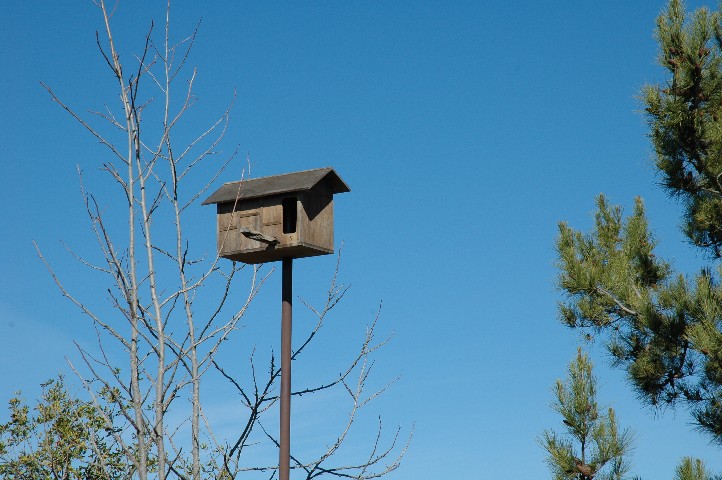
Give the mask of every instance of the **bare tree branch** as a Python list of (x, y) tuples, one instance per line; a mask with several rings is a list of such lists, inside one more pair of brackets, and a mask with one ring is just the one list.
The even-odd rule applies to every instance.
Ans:
[[(91, 111), (86, 121), (43, 84), (53, 100), (110, 152), (100, 163), (101, 173), (122, 192), (121, 201), (102, 202), (85, 188), (82, 171), (78, 168), (83, 202), (99, 252), (99, 260), (65, 247), (73, 258), (105, 282), (91, 282), (81, 292), (71, 294), (57, 276), (36, 245), (37, 253), (59, 289), (94, 325), (98, 344), (92, 349), (76, 344), (82, 363), (72, 366), (128, 464), (133, 478), (233, 480), (244, 472), (264, 472), (274, 479), (278, 466), (247, 466), (248, 448), (263, 444), (277, 447), (276, 439), (266, 431), (262, 422), (277, 406), (280, 369), (271, 350), (266, 367), (257, 369), (255, 349), (251, 352), (247, 368), (239, 373), (221, 364), (222, 352), (232, 345), (241, 320), (274, 269), (248, 268), (230, 261), (220, 265), (220, 255), (197, 254), (186, 233), (188, 209), (215, 182), (237, 154), (237, 145), (226, 155), (222, 151), (236, 95), (234, 91), (227, 108), (198, 134), (190, 137), (179, 126), (195, 106), (196, 69), (186, 68), (201, 24), (179, 42), (171, 39), (169, 0), (162, 34), (151, 22), (138, 55), (123, 55), (136, 63), (123, 66), (111, 26), (117, 4), (110, 10), (104, 0), (95, 0), (105, 28), (95, 36), (98, 49), (117, 82), (117, 103)], [(339, 418), (337, 433), (327, 447), (308, 460), (293, 451), (294, 469), (305, 472), (307, 480), (321, 475), (361, 479), (377, 478), (396, 469), (408, 446), (397, 447), (398, 431), (389, 439), (383, 438), (381, 420), (367, 455), (355, 463), (333, 464), (358, 419), (358, 412), (396, 381), (375, 390), (366, 388), (374, 365), (373, 355), (388, 341), (374, 338), (381, 307), (338, 375), (298, 388), (291, 393), (297, 398), (335, 389), (347, 396), (347, 412)], [(349, 287), (339, 283), (340, 254), (321, 308), (302, 301), (314, 319), (291, 357), (298, 362), (319, 340), (319, 334)], [(238, 394), (238, 410), (231, 413), (238, 429), (228, 438), (220, 438), (212, 427), (219, 422), (203, 404), (208, 378), (215, 378)], [(203, 176), (200, 189), (186, 190), (191, 174)], [(242, 276), (248, 282), (246, 294), (238, 295), (235, 287)], [(209, 173), (195, 167), (214, 161), (214, 171)], [(241, 177), (251, 174), (250, 155)], [(96, 304), (104, 299), (113, 311)], [(102, 454), (102, 441), (94, 447)], [(221, 232), (221, 243), (230, 234)], [(125, 78), (124, 67), (133, 74)], [(101, 295), (90, 293), (97, 286)], [(58, 475), (67, 467), (57, 466)]]

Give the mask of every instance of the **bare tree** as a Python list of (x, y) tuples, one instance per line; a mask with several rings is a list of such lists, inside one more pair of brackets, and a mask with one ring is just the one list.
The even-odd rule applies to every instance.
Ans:
[[(106, 423), (106, 428), (129, 464), (127, 478), (231, 479), (242, 473), (262, 472), (275, 478), (277, 465), (253, 465), (241, 456), (251, 443), (261, 440), (277, 445), (277, 438), (263, 426), (263, 417), (278, 401), (276, 385), (281, 373), (271, 352), (266, 376), (257, 375), (255, 355), (250, 355), (250, 380), (244, 384), (217, 357), (268, 275), (259, 268), (219, 261), (219, 257), (194, 259), (184, 227), (187, 211), (236, 155), (227, 155), (202, 189), (184, 189), (195, 168), (217, 158), (219, 147), (228, 126), (230, 107), (191, 140), (178, 132), (178, 123), (194, 105), (195, 68), (185, 74), (197, 31), (177, 42), (171, 39), (169, 1), (160, 42), (156, 42), (156, 29), (152, 23), (130, 74), (123, 67), (111, 27), (113, 12), (103, 0), (95, 1), (103, 20), (103, 33), (96, 34), (97, 45), (117, 83), (118, 103), (85, 117), (63, 102), (52, 89), (43, 84), (54, 100), (107, 149), (109, 159), (101, 166), (122, 193), (127, 229), (120, 234), (114, 226), (113, 211), (82, 186), (84, 202), (102, 258), (100, 262), (91, 261), (86, 255), (73, 254), (82, 264), (105, 275), (111, 284), (105, 291), (115, 313), (108, 314), (66, 287), (37, 249), (61, 292), (91, 320), (99, 335), (96, 349), (77, 344), (83, 364), (73, 366)], [(398, 468), (409, 442), (398, 442), (398, 430), (382, 445), (381, 420), (367, 456), (356, 462), (333, 463), (361, 409), (386, 388), (369, 394), (365, 391), (371, 364), (370, 355), (386, 342), (374, 341), (375, 318), (356, 354), (334, 379), (293, 392), (298, 396), (335, 388), (346, 391), (349, 401), (348, 414), (334, 440), (312, 460), (293, 456), (294, 466), (309, 479), (324, 475), (362, 479), (380, 477)], [(210, 375), (224, 378), (234, 387), (248, 411), (242, 428), (233, 439), (217, 438), (201, 401), (204, 381)], [(312, 344), (334, 306), (343, 298), (346, 288), (337, 283), (338, 265), (323, 308), (307, 305), (318, 321), (292, 355), (296, 361)], [(248, 279), (248, 291), (240, 305), (229, 295), (239, 276)], [(209, 303), (208, 297), (214, 297), (212, 309), (198, 307)], [(122, 352), (122, 365), (115, 359)]]

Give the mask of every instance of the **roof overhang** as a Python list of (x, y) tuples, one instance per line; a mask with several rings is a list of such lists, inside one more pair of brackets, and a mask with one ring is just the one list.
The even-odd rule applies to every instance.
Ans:
[(320, 183), (325, 183), (330, 189), (332, 194), (349, 192), (350, 188), (330, 166), (325, 168), (315, 169), (272, 176), (226, 183), (203, 201), (202, 205), (225, 203), (300, 191), (310, 190)]

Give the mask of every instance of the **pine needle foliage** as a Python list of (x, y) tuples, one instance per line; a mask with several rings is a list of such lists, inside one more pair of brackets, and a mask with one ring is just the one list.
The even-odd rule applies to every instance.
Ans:
[(650, 124), (650, 134), (656, 153), (656, 166), (660, 172), (663, 186), (670, 195), (680, 198), (685, 204), (684, 231), (691, 241), (719, 258), (722, 252), (722, 124), (719, 120), (722, 115), (722, 57), (720, 53), (722, 42), (722, 29), (720, 12), (711, 12), (703, 7), (694, 12), (687, 21), (682, 3), (678, 0), (671, 0), (667, 10), (658, 18), (656, 34), (661, 48), (660, 62), (672, 77), (665, 86), (645, 86), (643, 96)]
[(628, 469), (627, 456), (631, 448), (631, 433), (627, 430), (620, 432), (613, 408), (609, 408), (606, 413), (601, 413), (596, 398), (596, 379), (593, 374), (593, 364), (580, 348), (575, 359), (569, 364), (567, 381), (558, 380), (554, 388), (555, 400), (551, 407), (563, 417), (564, 433), (560, 434), (553, 430), (546, 430), (539, 441), (548, 453), (547, 461), (555, 480), (621, 480)]
[(557, 243), (559, 275), (558, 284), (567, 297), (560, 305), (560, 318), (566, 325), (602, 335), (617, 366), (625, 368), (632, 384), (643, 401), (654, 406), (684, 404), (689, 408), (699, 428), (722, 445), (722, 291), (719, 262), (722, 255), (722, 13), (702, 8), (687, 16), (680, 0), (670, 0), (666, 9), (657, 20), (656, 36), (660, 45), (660, 63), (671, 76), (665, 84), (644, 86), (642, 99), (645, 104), (661, 183), (670, 196), (680, 200), (684, 207), (683, 230), (692, 244), (706, 252), (709, 261), (696, 275), (686, 276), (674, 272), (668, 262), (655, 255), (656, 240), (652, 236), (641, 199), (637, 199), (632, 213), (625, 218), (620, 208), (610, 205), (604, 196), (598, 197), (595, 227), (586, 235), (561, 222)]
[(711, 475), (706, 469), (703, 461), (702, 460), (689, 457), (684, 457), (676, 468), (674, 480), (719, 480), (721, 477)]

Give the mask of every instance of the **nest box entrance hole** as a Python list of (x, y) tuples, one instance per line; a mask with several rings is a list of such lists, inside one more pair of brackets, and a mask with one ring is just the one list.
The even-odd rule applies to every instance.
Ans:
[(298, 213), (298, 199), (295, 197), (291, 197), (282, 199), (283, 233), (286, 234), (295, 233), (297, 229)]

